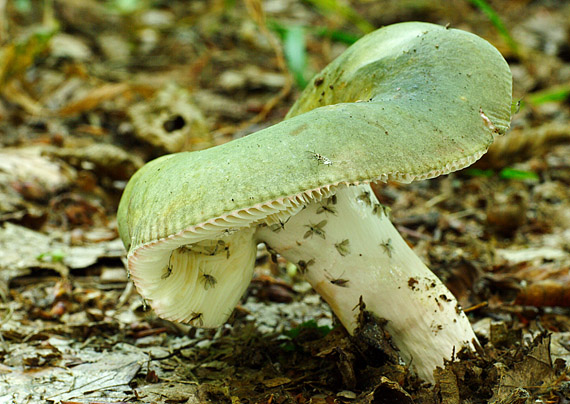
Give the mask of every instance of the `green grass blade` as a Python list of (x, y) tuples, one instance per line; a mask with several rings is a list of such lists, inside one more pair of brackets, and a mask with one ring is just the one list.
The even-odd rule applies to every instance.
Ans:
[(339, 16), (355, 25), (358, 29), (364, 33), (371, 32), (376, 28), (355, 10), (350, 5), (341, 3), (339, 0), (307, 0), (307, 2), (313, 5), (323, 13), (326, 14), (333, 14)]
[(519, 170), (508, 167), (503, 169), (499, 172), (499, 176), (501, 179), (522, 180), (533, 180), (535, 181), (539, 179), (539, 175), (534, 172), (530, 171)]
[(302, 89), (305, 87), (308, 81), (306, 77), (307, 60), (305, 38), (305, 29), (301, 26), (297, 25), (285, 26), (284, 37), (284, 55), (288, 66), (297, 85)]
[(562, 85), (549, 88), (530, 94), (526, 98), (528, 103), (535, 105), (539, 105), (550, 102), (560, 102), (564, 101), (570, 97), (570, 83)]
[[(331, 40), (343, 43), (350, 45), (354, 43), (361, 38), (361, 35), (357, 35), (346, 31), (330, 29), (326, 27), (319, 26), (315, 27), (311, 26), (304, 26), (303, 28), (308, 32), (318, 37), (323, 37), (330, 38)], [(268, 27), (272, 30), (276, 32), (281, 38), (285, 38), (285, 34), (288, 29), (288, 25), (279, 22), (274, 20), (268, 20)]]
[(505, 41), (509, 47), (515, 54), (519, 55), (519, 48), (517, 43), (511, 36), (508, 30), (500, 17), (492, 7), (484, 0), (467, 0), (470, 2), (485, 14), (498, 31)]
[(332, 30), (325, 27), (317, 27), (312, 29), (313, 33), (317, 36), (322, 37), (326, 37), (338, 42), (341, 42), (350, 45), (356, 42), (361, 36), (353, 34), (348, 32), (337, 30)]

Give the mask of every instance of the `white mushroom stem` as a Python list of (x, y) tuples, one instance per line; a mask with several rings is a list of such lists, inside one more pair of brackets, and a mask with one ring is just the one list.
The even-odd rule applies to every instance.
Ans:
[(328, 303), (347, 330), (352, 334), (358, 325), (358, 305), (361, 295), (367, 310), (388, 321), (386, 328), (404, 360), (425, 380), (433, 381), (433, 370), (465, 346), (471, 347), (476, 338), (468, 320), (455, 298), (445, 286), (423, 263), (403, 239), (383, 211), (369, 185), (341, 187), (333, 197), (309, 204), (306, 208), (288, 219), (284, 226), (270, 226), (260, 227), (255, 236), (287, 259), (297, 264), (313, 287)]

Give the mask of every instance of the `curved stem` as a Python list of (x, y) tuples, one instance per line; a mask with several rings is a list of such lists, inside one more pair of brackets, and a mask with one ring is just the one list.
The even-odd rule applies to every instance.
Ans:
[(352, 334), (358, 325), (358, 305), (361, 295), (367, 310), (388, 321), (386, 328), (404, 360), (415, 368), (418, 375), (428, 381), (433, 381), (433, 369), (441, 365), (463, 346), (471, 346), (475, 336), (467, 318), (460, 308), (455, 298), (440, 280), (426, 267), (393, 226), (375, 197), (369, 185), (342, 187), (334, 197), (312, 203), (288, 221), (279, 231), (273, 231), (274, 227), (262, 227), (256, 232), (257, 237), (289, 260), (297, 264), (313, 287), (329, 304), (344, 326)]

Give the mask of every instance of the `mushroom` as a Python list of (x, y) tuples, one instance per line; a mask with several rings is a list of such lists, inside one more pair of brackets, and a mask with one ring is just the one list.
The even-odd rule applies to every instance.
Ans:
[(370, 182), (398, 181), (403, 183), (430, 178), (466, 167), (482, 156), (496, 136), (509, 128), (511, 105), (511, 75), (507, 63), (493, 46), (471, 33), (430, 24), (413, 22), (387, 26), (362, 38), (314, 78), (283, 122), (248, 136), (207, 150), (166, 155), (147, 164), (128, 182), (118, 210), (119, 233), (128, 251), (128, 271), (138, 290), (160, 317), (203, 327), (218, 327), (226, 321), (252, 278), (257, 244), (263, 242), (296, 264), (317, 292), (325, 299), (350, 334), (357, 328), (358, 305), (362, 298), (367, 310), (387, 321), (386, 327), (401, 355), (422, 378), (433, 382), (433, 371), (462, 347), (473, 347), (475, 337), (468, 320), (450, 291), (418, 258), (388, 220), (386, 212), (370, 188)]

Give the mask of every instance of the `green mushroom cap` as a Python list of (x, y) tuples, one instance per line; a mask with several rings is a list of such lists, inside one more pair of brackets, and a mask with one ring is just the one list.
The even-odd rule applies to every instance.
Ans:
[[(389, 26), (363, 37), (313, 79), (285, 121), (243, 138), (206, 150), (168, 155), (152, 161), (135, 174), (126, 188), (118, 213), (120, 235), (126, 246), (134, 248), (228, 213), (331, 184), (392, 179), (406, 181), (436, 176), (469, 165), (487, 150), (496, 134), (502, 134), (509, 128), (511, 107), (511, 74), (507, 63), (494, 47), (476, 35), (431, 24), (411, 22)], [(319, 160), (318, 156), (326, 158), (331, 164)]]

